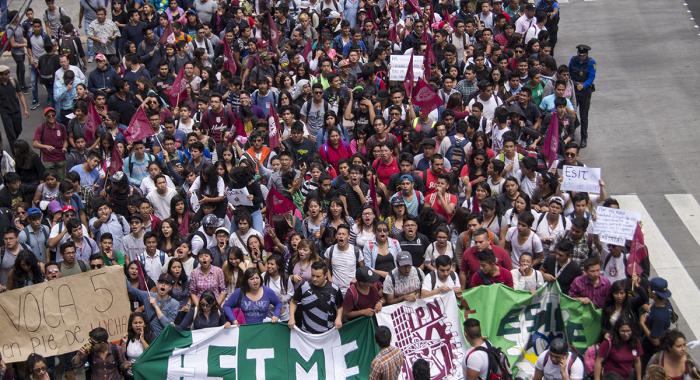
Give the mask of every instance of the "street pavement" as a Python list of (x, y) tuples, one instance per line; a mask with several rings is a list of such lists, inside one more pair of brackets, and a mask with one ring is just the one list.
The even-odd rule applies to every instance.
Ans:
[[(577, 44), (584, 43), (593, 47), (589, 55), (597, 60), (596, 91), (593, 95), (589, 126), (589, 146), (582, 152), (583, 160), (588, 166), (600, 167), (610, 193), (616, 195), (623, 207), (641, 213), (654, 273), (666, 277), (680, 316), (679, 327), (691, 340), (700, 337), (700, 229), (700, 148), (699, 109), (700, 67), (700, 31), (695, 17), (700, 17), (700, 0), (561, 0), (561, 21), (556, 55), (559, 64), (567, 64)], [(36, 127), (42, 120), (41, 108), (31, 112), (21, 137), (30, 140)], [(77, 24), (78, 2), (62, 1), (61, 5)], [(34, 1), (32, 5), (36, 15), (43, 15), (44, 1)], [(8, 53), (0, 57), (0, 63), (15, 67)], [(9, 7), (14, 10), (21, 4), (20, 0), (14, 0)], [(692, 351), (693, 357), (700, 358), (700, 348)]]

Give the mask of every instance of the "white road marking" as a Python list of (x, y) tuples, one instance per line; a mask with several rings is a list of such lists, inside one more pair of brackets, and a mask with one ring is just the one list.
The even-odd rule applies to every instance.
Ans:
[[(651, 265), (658, 275), (666, 279), (673, 294), (673, 299), (676, 303), (680, 312), (687, 322), (690, 329), (696, 338), (700, 336), (700, 302), (696, 301), (700, 298), (700, 291), (655, 223), (637, 195), (632, 194), (616, 196), (621, 208), (638, 212), (641, 216), (645, 240), (649, 253)], [(700, 207), (695, 201), (695, 205), (700, 211)], [(679, 217), (683, 220), (683, 216), (679, 213)]]
[(665, 196), (668, 201), (685, 226), (698, 244), (700, 245), (700, 205), (692, 194), (666, 194)]

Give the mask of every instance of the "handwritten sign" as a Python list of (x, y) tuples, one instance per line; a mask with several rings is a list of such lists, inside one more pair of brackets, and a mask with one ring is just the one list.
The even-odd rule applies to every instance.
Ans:
[(226, 195), (229, 202), (234, 206), (251, 206), (254, 204), (248, 198), (249, 193), (247, 188), (241, 188), (239, 189), (230, 189), (226, 191)]
[[(404, 81), (410, 60), (410, 54), (406, 55), (391, 55), (390, 60), (389, 81)], [(413, 68), (415, 81), (423, 76), (423, 56), (414, 55), (413, 60)]]
[(593, 225), (593, 231), (598, 235), (601, 242), (618, 245), (625, 245), (625, 240), (632, 240), (638, 223), (640, 219), (640, 214), (638, 213), (625, 210), (598, 206), (596, 209), (596, 218)]
[(600, 186), (601, 172), (600, 168), (596, 168), (577, 166), (573, 166), (565, 165), (563, 168), (563, 181), (561, 185), (561, 190), (565, 191), (586, 192), (598, 194), (600, 193)]
[(127, 332), (127, 324), (130, 311), (123, 270), (120, 266), (111, 266), (96, 270), (10, 291), (0, 294), (0, 352), (5, 362), (12, 363), (26, 360), (29, 354), (35, 353), (48, 357), (76, 351), (88, 341), (88, 332), (97, 327), (104, 327), (108, 332), (111, 340), (121, 339)]

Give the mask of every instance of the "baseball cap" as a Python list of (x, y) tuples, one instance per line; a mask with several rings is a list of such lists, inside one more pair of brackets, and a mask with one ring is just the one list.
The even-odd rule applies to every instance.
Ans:
[(375, 282), (379, 280), (379, 275), (371, 269), (366, 267), (359, 267), (356, 269), (356, 273), (355, 277), (358, 282), (368, 283)]
[(9, 72), (10, 70), (10, 68), (6, 65), (0, 65), (0, 73)]
[(159, 284), (160, 282), (164, 282), (172, 285), (174, 282), (173, 277), (168, 273), (163, 273), (159, 276), (158, 280)]
[(327, 17), (327, 19), (337, 19), (341, 17), (340, 13), (336, 11), (331, 11)]
[(56, 112), (55, 108), (48, 106), (50, 107), (46, 107), (43, 112), (43, 115), (45, 115), (50, 112), (52, 112), (56, 113)]
[(413, 261), (411, 256), (409, 252), (405, 251), (401, 251), (403, 252), (400, 252), (397, 258), (397, 263), (399, 267), (402, 266), (413, 265)]
[(414, 179), (412, 175), (410, 174), (404, 174), (400, 176), (400, 182), (406, 181), (410, 181), (412, 184), (414, 181)]
[(427, 138), (423, 140), (421, 144), (423, 146), (433, 146), (433, 148), (436, 144), (436, 143), (435, 139), (431, 138)]
[(225, 233), (226, 235), (230, 235), (230, 234), (229, 230), (225, 227), (220, 227), (216, 229), (215, 234), (219, 234), (221, 232)]
[(396, 206), (405, 205), (405, 204), (402, 198), (397, 196), (397, 197), (392, 198), (391, 203), (392, 206)]
[(39, 218), (42, 214), (41, 210), (40, 209), (35, 207), (32, 207), (27, 210), (27, 216), (30, 217), (34, 217), (39, 216)]
[(52, 214), (54, 214), (58, 212), (62, 212), (62, 207), (58, 201), (54, 200), (50, 202), (49, 203), (47, 206), (48, 211)]
[(105, 55), (103, 53), (99, 53), (95, 55), (95, 60), (100, 61), (105, 61), (107, 60)]
[(553, 203), (557, 203), (558, 204), (562, 207), (564, 206), (564, 201), (561, 197), (555, 196), (553, 197), (551, 197), (549, 201), (549, 204)]
[(663, 299), (669, 298), (672, 294), (670, 290), (668, 290), (668, 284), (667, 280), (661, 277), (656, 277), (649, 280), (650, 287), (653, 292), (658, 296)]
[(75, 210), (73, 206), (69, 205), (64, 205), (60, 211), (63, 213), (70, 212), (75, 212)]

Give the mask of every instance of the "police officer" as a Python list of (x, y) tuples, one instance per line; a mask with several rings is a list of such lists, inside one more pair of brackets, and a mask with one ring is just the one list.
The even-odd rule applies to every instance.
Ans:
[(569, 63), (569, 69), (571, 77), (575, 85), (575, 92), (576, 98), (579, 108), (579, 115), (581, 126), (581, 142), (580, 147), (584, 149), (587, 145), (588, 131), (588, 114), (590, 106), (591, 96), (595, 89), (594, 83), (596, 71), (596, 64), (595, 60), (589, 57), (588, 53), (591, 48), (583, 44), (576, 46), (578, 54), (572, 57)]

